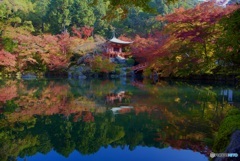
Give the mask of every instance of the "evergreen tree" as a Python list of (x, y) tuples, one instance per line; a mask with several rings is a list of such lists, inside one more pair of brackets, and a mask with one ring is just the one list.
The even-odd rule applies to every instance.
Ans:
[(33, 23), (33, 27), (34, 26), (36, 32), (42, 32), (42, 34), (45, 30), (46, 22), (47, 24), (46, 16), (50, 2), (49, 0), (42, 0), (40, 1), (36, 0), (32, 0), (33, 5), (35, 10), (28, 15), (29, 21), (30, 19)]
[(72, 23), (71, 25), (79, 27), (88, 26), (93, 26), (95, 21), (96, 21), (96, 18), (94, 14), (94, 8), (88, 4), (90, 3), (89, 0), (74, 0), (74, 2), (71, 8), (71, 10), (70, 14), (72, 15), (71, 22)]
[(48, 23), (50, 24), (50, 29), (51, 33), (59, 33), (65, 31), (67, 28), (71, 23), (71, 18), (72, 16), (70, 12), (71, 5), (73, 4), (73, 0), (51, 0), (49, 6), (47, 14), (46, 13)]

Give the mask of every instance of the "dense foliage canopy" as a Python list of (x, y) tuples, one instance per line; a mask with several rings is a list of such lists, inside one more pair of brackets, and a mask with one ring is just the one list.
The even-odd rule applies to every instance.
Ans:
[[(146, 61), (150, 62), (148, 70), (155, 71), (162, 77), (167, 77), (172, 76), (179, 77), (183, 77), (191, 75), (218, 74), (236, 74), (239, 72), (230, 69), (238, 67), (239, 43), (239, 38), (228, 32), (230, 31), (236, 33), (238, 24), (236, 19), (238, 18), (239, 9), (239, 5), (230, 5), (226, 7), (219, 6), (212, 2), (205, 2), (191, 9), (180, 8), (175, 10), (175, 12), (164, 16), (159, 16), (155, 19), (165, 23), (163, 30), (147, 37), (147, 38), (136, 36), (136, 42), (132, 47), (134, 55), (142, 62)], [(227, 40), (229, 37), (231, 40)]]
[[(210, 1), (199, 4), (197, 0), (174, 1), (156, 0), (146, 0), (136, 1), (122, 0), (118, 1), (108, 0), (54, 0), (50, 1), (46, 0), (41, 1), (33, 0), (3, 0), (0, 4), (0, 55), (2, 59), (0, 63), (0, 70), (3, 72), (41, 72), (61, 70), (66, 70), (71, 63), (70, 61), (76, 52), (79, 46), (87, 42), (93, 42), (94, 35), (100, 35), (110, 39), (112, 30), (115, 29), (117, 36), (123, 35), (132, 38), (135, 42), (132, 47), (132, 51), (135, 60), (139, 63), (147, 61), (149, 66), (145, 73), (157, 72), (161, 76), (187, 76), (193, 74), (208, 74), (225, 73), (230, 65), (233, 70), (240, 64), (238, 60), (239, 50), (239, 38), (237, 33), (239, 12), (238, 5), (228, 5), (224, 7), (217, 5), (214, 1)], [(102, 65), (97, 64), (98, 67)], [(108, 66), (112, 64), (105, 64)]]

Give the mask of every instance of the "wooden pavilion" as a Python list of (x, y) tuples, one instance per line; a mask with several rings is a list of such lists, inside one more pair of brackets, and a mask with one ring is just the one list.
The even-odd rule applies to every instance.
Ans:
[(110, 58), (118, 58), (123, 59), (128, 58), (131, 54), (130, 52), (126, 52), (125, 49), (127, 47), (134, 42), (124, 41), (119, 39), (115, 37), (115, 34), (114, 34), (112, 39), (108, 40), (106, 43), (106, 51), (104, 55)]

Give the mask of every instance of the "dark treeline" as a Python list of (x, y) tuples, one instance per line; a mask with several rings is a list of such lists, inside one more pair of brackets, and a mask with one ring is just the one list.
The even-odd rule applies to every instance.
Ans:
[[(186, 135), (184, 130), (178, 132), (165, 120), (159, 120), (151, 118), (146, 112), (138, 115), (131, 114), (114, 116), (110, 113), (105, 114), (98, 114), (94, 116), (94, 122), (90, 121), (86, 122), (80, 118), (77, 122), (74, 122), (72, 117), (67, 117), (59, 115), (47, 116), (39, 116), (33, 119), (11, 125), (13, 127), (6, 127), (1, 129), (0, 146), (2, 149), (0, 153), (0, 158), (2, 161), (6, 161), (11, 158), (31, 156), (37, 153), (47, 154), (53, 149), (58, 153), (66, 157), (67, 157), (75, 150), (76, 150), (83, 155), (87, 155), (95, 153), (102, 147), (110, 146), (114, 148), (118, 147), (127, 148), (133, 150), (138, 146), (144, 146), (162, 148), (171, 146), (177, 148), (197, 148), (194, 150), (203, 149), (205, 144), (201, 140), (194, 137), (185, 144), (181, 144), (181, 136)], [(171, 133), (175, 133), (176, 143), (172, 143)], [(203, 133), (203, 129), (208, 127), (203, 126), (199, 132)], [(196, 134), (190, 132), (193, 136)], [(207, 135), (211, 136), (211, 132)], [(163, 131), (168, 128), (170, 128), (166, 131)]]

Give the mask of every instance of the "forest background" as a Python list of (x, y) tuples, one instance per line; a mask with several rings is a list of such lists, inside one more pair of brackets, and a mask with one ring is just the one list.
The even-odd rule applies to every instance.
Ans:
[[(213, 1), (207, 2), (200, 2), (196, 0), (175, 1), (153, 0), (145, 0), (134, 2), (126, 0), (116, 2), (112, 0), (44, 0), (40, 1), (34, 0), (2, 0), (0, 3), (0, 71), (2, 75), (9, 73), (25, 73), (29, 72), (38, 73), (45, 73), (51, 71), (64, 72), (71, 66), (72, 62), (87, 53), (77, 53), (76, 48), (95, 41), (98, 37), (103, 37), (107, 39), (111, 38), (113, 29), (115, 29), (117, 36), (124, 40), (133, 40), (134, 42), (130, 49), (132, 52), (135, 63), (147, 63), (147, 67), (144, 71), (144, 75), (149, 75), (153, 72), (157, 73), (161, 77), (187, 77), (193, 75), (239, 75), (240, 55), (239, 57), (240, 41), (240, 13), (239, 6), (236, 1), (232, 1), (226, 6), (222, 6)], [(101, 60), (94, 60), (91, 62), (97, 64), (101, 72), (111, 72), (115, 70), (112, 65), (101, 58)], [(102, 64), (105, 64), (103, 71), (101, 69)]]

